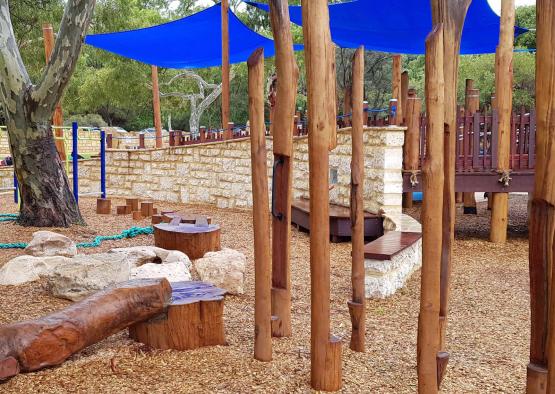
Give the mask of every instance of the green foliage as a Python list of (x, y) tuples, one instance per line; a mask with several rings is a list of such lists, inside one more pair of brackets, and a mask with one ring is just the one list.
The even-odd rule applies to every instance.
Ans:
[[(466, 78), (475, 80), (475, 87), (480, 90), (480, 100), (483, 106), (491, 104), (491, 97), (495, 90), (495, 76), (494, 55), (467, 55), (460, 57), (460, 64), (457, 95), (459, 103), (464, 103), (465, 83)], [(514, 92), (513, 105), (516, 107), (524, 106), (529, 108), (534, 106), (535, 98), (535, 54), (531, 53), (515, 53), (513, 62), (514, 76)], [(416, 87), (419, 97), (424, 97), (424, 83), (425, 79), (424, 68), (424, 55), (410, 58), (407, 64), (411, 86)]]
[(72, 122), (77, 122), (80, 127), (99, 127), (97, 128), (108, 126), (100, 114), (75, 114), (70, 117), (65, 119), (64, 126), (71, 126)]
[[(535, 4), (530, 6), (522, 6), (516, 8), (516, 24), (522, 27), (531, 29), (535, 29), (536, 25), (536, 8)], [(531, 31), (520, 36), (516, 39), (515, 46), (527, 48), (532, 49), (536, 48), (536, 31)]]

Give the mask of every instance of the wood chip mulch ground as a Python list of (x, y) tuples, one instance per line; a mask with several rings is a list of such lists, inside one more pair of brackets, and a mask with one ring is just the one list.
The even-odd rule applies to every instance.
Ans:
[[(194, 393), (309, 392), (310, 360), (309, 350), (310, 336), (309, 237), (293, 229), (292, 244), (293, 317), (293, 338), (274, 339), (274, 362), (264, 363), (253, 360), (253, 341), (254, 285), (252, 219), (250, 211), (222, 210), (204, 206), (185, 206), (181, 204), (157, 203), (157, 207), (165, 209), (186, 209), (190, 212), (210, 215), (222, 228), (222, 246), (236, 249), (246, 254), (248, 261), (246, 295), (226, 297), (225, 321), (228, 346), (198, 349), (194, 351), (154, 351), (132, 341), (122, 332), (86, 349), (58, 367), (17, 376), (0, 386), (1, 393), (76, 393), (164, 393), (181, 392)], [(485, 203), (479, 203), (478, 216), (458, 215), (457, 236), (454, 253), (451, 313), (449, 320), (448, 341), (451, 358), (442, 391), (450, 393), (524, 392), (528, 347), (529, 321), (527, 215), (527, 196), (511, 196), (510, 239), (506, 245), (494, 245), (488, 242), (489, 216)], [(405, 288), (386, 300), (370, 300), (367, 305), (367, 353), (361, 354), (349, 351), (350, 320), (346, 304), (350, 294), (350, 243), (331, 245), (332, 291), (332, 332), (343, 337), (343, 391), (350, 393), (416, 393), (416, 336), (419, 295), (420, 274), (415, 272)], [(39, 317), (69, 304), (65, 301), (48, 296), (41, 281), (21, 286), (0, 286), (0, 324)], [(90, 240), (97, 235), (110, 235), (135, 225), (148, 225), (149, 221), (134, 222), (130, 216), (97, 216), (94, 212), (94, 199), (82, 199), (81, 208), (88, 225), (53, 230), (67, 235), (78, 242)], [(14, 224), (0, 222), (0, 242), (28, 242), (36, 228), (22, 228)], [(152, 235), (133, 239), (106, 242), (99, 248), (84, 251), (94, 253), (117, 247), (153, 244)], [(0, 213), (15, 212), (16, 206), (6, 197), (0, 197)], [(16, 250), (1, 250), (0, 265), (23, 252)], [(418, 218), (419, 208), (407, 212)]]

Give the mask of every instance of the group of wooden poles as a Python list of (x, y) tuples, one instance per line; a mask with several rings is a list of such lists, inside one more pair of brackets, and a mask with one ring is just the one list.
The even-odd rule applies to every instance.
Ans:
[[(421, 218), (423, 229), (423, 258), (417, 356), (419, 393), (434, 393), (438, 391), (447, 366), (446, 333), (452, 251), (454, 241), (456, 118), (456, 86), (461, 33), (470, 0), (432, 0), (433, 29), (426, 41), (426, 108), (428, 121), (427, 156), (422, 170), (424, 192)], [(293, 52), (287, 1), (270, 0), (270, 16), (276, 49), (277, 92), (273, 118), (273, 151), (274, 157), (272, 202), (269, 197), (264, 112), (264, 58), (262, 49), (255, 51), (248, 61), (249, 111), (251, 138), (255, 264), (255, 335), (254, 358), (263, 361), (272, 360), (272, 337), (291, 336), (290, 230), (292, 175), (292, 142), (298, 72)], [(306, 60), (309, 124), (308, 142), (309, 148), (311, 309), (311, 385), (316, 390), (333, 391), (341, 388), (341, 341), (330, 333), (329, 181), (329, 151), (335, 147), (336, 110), (335, 95), (335, 55), (329, 28), (328, 4), (326, 0), (302, 0), (303, 28)], [(529, 393), (555, 392), (555, 292), (550, 291), (553, 265), (555, 229), (555, 4), (549, 0), (538, 0), (537, 49), (537, 153), (536, 184), (530, 221), (530, 260), (532, 325), (530, 360), (527, 385)], [(359, 48), (353, 57), (351, 98), (352, 108), (351, 214), (352, 220), (352, 297), (348, 304), (352, 322), (351, 350), (365, 351), (364, 226), (363, 199), (364, 159), (363, 144), (364, 48)], [(500, 41), (496, 56), (496, 85), (500, 140), (509, 141), (512, 94), (512, 58), (514, 34), (514, 0), (503, 0)], [(500, 195), (493, 220), (506, 221), (507, 195)], [(397, 110), (400, 118), (420, 109), (415, 101), (410, 99)], [(407, 96), (408, 83), (400, 83), (392, 95)], [(508, 168), (508, 158), (499, 154), (499, 168)]]

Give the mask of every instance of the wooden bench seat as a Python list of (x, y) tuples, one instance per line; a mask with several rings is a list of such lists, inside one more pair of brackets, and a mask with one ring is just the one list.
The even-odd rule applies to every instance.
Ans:
[[(350, 208), (341, 206), (330, 203), (329, 213), (330, 227), (330, 237), (332, 242), (348, 241), (351, 236), (351, 231)], [(291, 222), (299, 229), (310, 231), (310, 201), (307, 199), (297, 199), (292, 202)], [(381, 215), (365, 212), (365, 237), (372, 239), (379, 237), (383, 234), (383, 219)]]
[(392, 257), (409, 247), (418, 241), (422, 237), (421, 233), (411, 232), (404, 232), (392, 231), (365, 245), (364, 252), (365, 259), (380, 260), (391, 260)]

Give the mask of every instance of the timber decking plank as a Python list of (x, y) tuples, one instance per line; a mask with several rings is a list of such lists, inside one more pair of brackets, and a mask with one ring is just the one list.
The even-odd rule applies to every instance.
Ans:
[(385, 234), (381, 237), (365, 245), (364, 252), (365, 259), (382, 260), (391, 260), (392, 257), (403, 250), (417, 242), (421, 237), (421, 233), (409, 232), (402, 232), (392, 231)]

